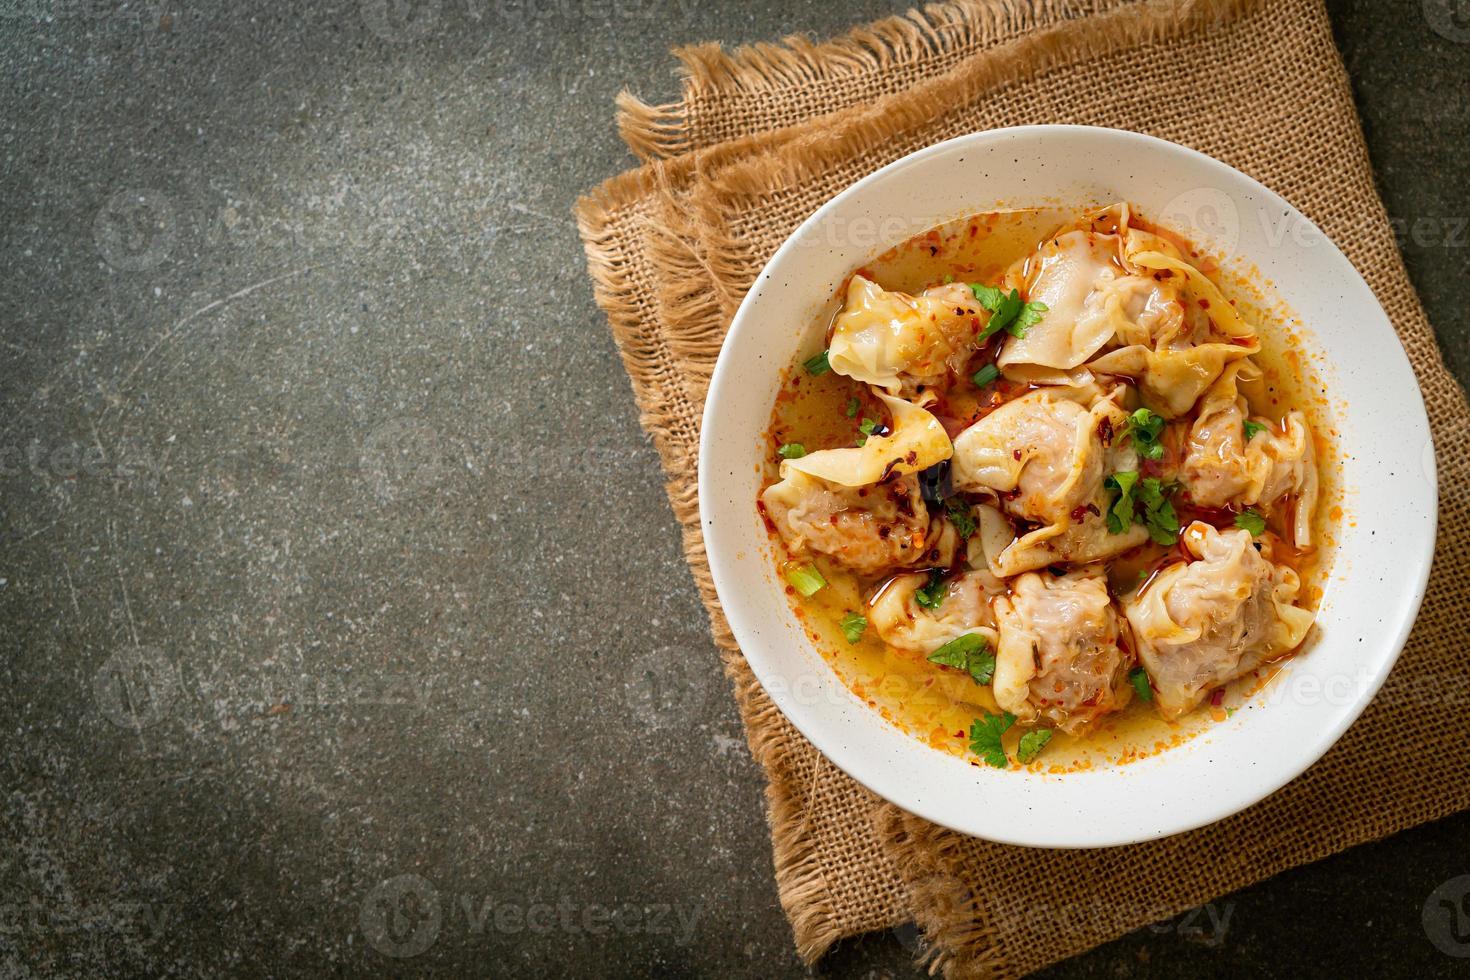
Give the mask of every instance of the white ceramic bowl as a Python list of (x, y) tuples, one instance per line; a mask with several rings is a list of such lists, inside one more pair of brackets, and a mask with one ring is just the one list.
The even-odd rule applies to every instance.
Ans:
[[(704, 414), (699, 469), (701, 515), (713, 576), (725, 614), (749, 663), (777, 705), (820, 751), (859, 782), (907, 811), (966, 834), (1011, 844), (1053, 847), (1109, 846), (1162, 837), (1220, 820), (1272, 794), (1320, 758), (1371, 701), (1401, 650), (1424, 594), (1436, 533), (1437, 486), (1427, 418), (1409, 362), (1375, 297), (1338, 248), (1282, 198), (1247, 176), (1194, 150), (1134, 133), (1086, 127), (1035, 126), (972, 134), (925, 149), (869, 175), (826, 204), (776, 253), (742, 304), (721, 352)], [(957, 216), (1002, 205), (1109, 202), (1132, 201), (1210, 250), (1224, 253), (1276, 293), (1308, 326), (1309, 343), (1320, 347), (1338, 429), (1347, 516), (1318, 617), (1320, 636), (1265, 693), (1261, 710), (1241, 711), (1181, 746), (1133, 763), (1059, 775), (978, 768), (900, 732), (847, 690), (798, 625), (776, 573), (770, 542), (756, 511), (762, 443), (782, 371), (802, 346), (816, 346), (814, 317), (853, 268), (912, 235)]]

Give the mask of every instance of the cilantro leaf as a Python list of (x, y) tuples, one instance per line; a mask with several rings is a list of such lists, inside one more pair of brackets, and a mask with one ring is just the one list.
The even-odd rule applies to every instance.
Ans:
[(1268, 429), (1267, 425), (1246, 419), (1243, 424), (1245, 439), (1248, 442), (1253, 439), (1256, 435)]
[(1177, 514), (1169, 498), (1180, 488), (1177, 482), (1163, 483), (1157, 478), (1144, 478), (1138, 485), (1138, 502), (1144, 507), (1143, 522), (1154, 542), (1169, 547), (1176, 542), (1179, 530)]
[(983, 342), (1004, 329), (1011, 329), (1023, 312), (1025, 305), (1016, 289), (1012, 289), (1008, 294), (999, 288), (977, 284), (970, 284), (970, 288), (979, 303), (991, 313), (989, 320), (976, 339)]
[(972, 375), (972, 380), (975, 385), (982, 388), (991, 384), (999, 378), (1000, 373), (997, 367), (993, 364), (985, 365)]
[(943, 573), (936, 568), (930, 571), (930, 581), (915, 591), (914, 596), (916, 601), (923, 609), (936, 609), (942, 604), (949, 590), (943, 580)]
[(1002, 744), (1002, 735), (1015, 723), (1015, 716), (1007, 711), (1002, 716), (987, 713), (973, 721), (970, 730), (970, 750), (990, 765), (997, 768), (1008, 768), (1009, 760)]
[(1035, 729), (1024, 734), (1020, 740), (1017, 755), (1017, 761), (1023, 764), (1028, 764), (1036, 758), (1052, 738), (1053, 732), (1048, 729)]
[(848, 643), (855, 644), (860, 640), (868, 625), (868, 620), (863, 616), (854, 612), (849, 612), (840, 620), (839, 625)]
[(1137, 696), (1144, 702), (1151, 702), (1154, 696), (1147, 672), (1143, 667), (1136, 667), (1129, 673), (1128, 678)]
[(969, 287), (982, 307), (993, 313), (998, 310), (1006, 295), (1002, 289), (977, 283), (970, 283)]
[(784, 459), (796, 459), (804, 457), (807, 452), (802, 443), (790, 443), (788, 444), (783, 444), (778, 448), (777, 452), (780, 457)]
[(1131, 437), (1135, 449), (1142, 458), (1156, 461), (1162, 458), (1165, 447), (1159, 440), (1166, 423), (1164, 419), (1146, 408), (1141, 408), (1130, 415), (1125, 426), (1125, 434)]
[(1024, 338), (1028, 329), (1041, 321), (1045, 313), (1049, 312), (1049, 307), (1044, 303), (1037, 301), (1032, 301), (1024, 304), (1015, 321), (1007, 327), (1008, 331), (1017, 338)]
[(970, 506), (962, 497), (951, 497), (945, 501), (946, 512), (949, 519), (962, 539), (968, 539), (976, 533), (977, 525)]
[(1111, 500), (1105, 515), (1106, 524), (1110, 534), (1123, 534), (1134, 524), (1134, 511), (1135, 503), (1133, 497), (1134, 489), (1140, 475), (1134, 471), (1121, 471), (1108, 476), (1103, 483), (1107, 490), (1118, 495)]
[(1264, 517), (1256, 511), (1249, 509), (1237, 515), (1234, 522), (1236, 527), (1247, 530), (1253, 537), (1261, 535), (1266, 529), (1267, 523)]
[(978, 633), (968, 633), (950, 641), (937, 649), (927, 657), (928, 662), (967, 671), (975, 682), (981, 686), (992, 682), (996, 660), (985, 637)]
[(805, 361), (803, 366), (808, 373), (813, 376), (818, 376), (827, 372), (831, 369), (829, 361), (829, 350), (824, 350)]

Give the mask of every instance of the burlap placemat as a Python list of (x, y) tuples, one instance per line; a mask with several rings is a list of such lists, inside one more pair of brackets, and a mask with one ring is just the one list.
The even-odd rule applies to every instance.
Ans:
[[(1098, 3), (1079, 18), (1077, 4), (953, 4), (910, 15), (908, 35), (890, 22), (832, 43), (721, 54), (704, 47), (681, 104), (659, 110), (662, 142), (644, 152), (689, 151), (609, 182), (580, 204), (578, 213), (599, 301), (608, 313), (647, 426), (663, 459), (687, 551), (741, 705), (753, 752), (766, 770), (778, 886), (802, 955), (812, 958), (840, 937), (916, 917), (934, 944), (935, 963), (954, 977), (1023, 973), (1300, 863), (1470, 805), (1470, 741), (1465, 738), (1465, 678), (1454, 657), (1465, 634), (1470, 417), (1462, 392), (1444, 369), (1432, 333), (1408, 281), (1372, 178), (1343, 71), (1319, 0), (1187, 2)], [(1290, 199), (1341, 245), (1387, 309), (1419, 375), (1439, 448), (1442, 532), (1436, 565), (1419, 623), (1389, 685), (1336, 749), (1299, 780), (1260, 805), (1211, 828), (1153, 844), (1093, 852), (1044, 852), (990, 845), (941, 830), (874, 799), (816, 754), (767, 700), (736, 650), (713, 595), (698, 528), (694, 475), (700, 405), (728, 318), (767, 257), (807, 214), (855, 179), (919, 147), (963, 132), (1033, 122), (1076, 122), (1139, 130), (1196, 147), (1253, 175)], [(719, 143), (718, 108), (754, 128)], [(802, 65), (800, 72), (739, 71), (776, 64)], [(855, 57), (878, 36), (888, 54)], [(825, 52), (837, 52), (837, 67), (816, 71)], [(628, 101), (623, 129), (639, 138)], [(815, 96), (798, 81), (808, 76), (822, 80)], [(896, 71), (905, 84), (876, 78)]]

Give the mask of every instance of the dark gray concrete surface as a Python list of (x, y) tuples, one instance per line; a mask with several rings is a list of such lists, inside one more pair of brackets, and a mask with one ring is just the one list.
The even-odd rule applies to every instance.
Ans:
[[(691, 0), (419, 0), (406, 20), (390, 0), (256, 3), (84, 0), (0, 0), (0, 189), (0, 976), (419, 975), (800, 976), (775, 896), (758, 774), (746, 750), (627, 383), (589, 288), (569, 210), (577, 194), (630, 163), (612, 128), (611, 98), (624, 84), (652, 97), (674, 94), (668, 46), (712, 37), (738, 43), (805, 29), (822, 35), (904, 5), (873, 0), (714, 4)], [(1391, 976), (1445, 974), (1465, 965), (1470, 939), (1423, 926), (1424, 909), (1464, 894), (1470, 817), (1460, 816), (1289, 874), (1054, 968), (1055, 977), (1349, 971)], [(1332, 5), (1390, 210), (1403, 224), (1407, 259), (1461, 379), (1469, 376), (1470, 23), (1450, 0), (1385, 4), (1361, 0)], [(913, 976), (909, 931), (845, 943), (819, 972), (862, 977)]]

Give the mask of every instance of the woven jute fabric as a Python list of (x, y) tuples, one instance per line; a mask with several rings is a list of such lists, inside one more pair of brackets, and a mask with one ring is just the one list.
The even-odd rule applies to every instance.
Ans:
[[(741, 709), (754, 756), (766, 770), (777, 885), (802, 955), (812, 960), (839, 938), (914, 919), (929, 939), (931, 964), (953, 977), (1019, 975), (1304, 862), (1470, 806), (1467, 674), (1461, 662), (1470, 601), (1470, 420), (1463, 393), (1446, 370), (1377, 196), (1350, 93), (1320, 0), (1155, 0), (1079, 3), (1007, 2), (945, 4), (879, 23), (825, 44), (791, 42), (726, 53), (709, 46), (685, 51), (685, 98), (666, 107), (621, 100), (623, 133), (650, 164), (606, 183), (577, 209), (598, 300), (607, 313), (646, 426), (661, 456), (688, 557)], [(1360, 720), (1321, 762), (1270, 799), (1210, 828), (1143, 845), (1096, 851), (1040, 851), (989, 844), (941, 829), (876, 799), (816, 754), (764, 695), (732, 640), (711, 584), (697, 518), (696, 451), (703, 396), (729, 319), (764, 262), (805, 217), (854, 180), (916, 149), (962, 133), (1028, 123), (1080, 123), (1145, 132), (1199, 149), (1252, 175), (1290, 200), (1340, 245), (1386, 309), (1418, 375), (1438, 448), (1441, 530), (1435, 565), (1419, 620), (1391, 679)]]

